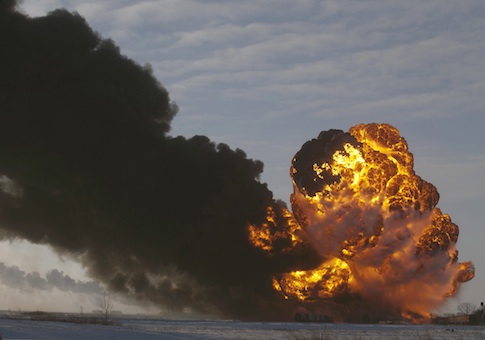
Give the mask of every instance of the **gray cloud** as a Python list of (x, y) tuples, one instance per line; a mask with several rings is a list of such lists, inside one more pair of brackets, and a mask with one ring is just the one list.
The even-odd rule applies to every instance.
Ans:
[(54, 269), (46, 273), (44, 278), (37, 271), (27, 273), (16, 266), (9, 266), (4, 263), (0, 262), (0, 282), (7, 287), (23, 291), (34, 291), (39, 290), (43, 291), (57, 289), (64, 292), (92, 294), (101, 294), (103, 291), (102, 287), (96, 282), (92, 281), (84, 281), (76, 280), (65, 274), (61, 271)]

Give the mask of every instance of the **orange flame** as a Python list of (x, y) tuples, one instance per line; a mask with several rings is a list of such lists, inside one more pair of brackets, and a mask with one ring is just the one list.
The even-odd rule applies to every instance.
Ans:
[[(284, 209), (277, 214), (272, 207), (268, 208), (266, 222), (259, 225), (249, 225), (249, 237), (253, 245), (269, 253), (289, 252), (295, 246), (309, 242), (325, 261), (318, 268), (277, 274), (273, 279), (273, 287), (287, 299), (315, 302), (333, 298), (343, 293), (357, 293), (365, 300), (400, 311), (403, 316), (411, 314), (427, 315), (447, 297), (455, 294), (461, 283), (474, 278), (474, 268), (471, 262), (458, 263), (458, 252), (455, 246), (458, 239), (458, 228), (449, 217), (436, 207), (439, 197), (436, 188), (416, 175), (413, 169), (413, 156), (408, 150), (408, 145), (397, 129), (387, 124), (361, 124), (351, 128), (348, 134), (338, 130), (331, 130), (321, 133), (318, 138), (306, 143), (293, 159), (290, 171), (295, 192), (290, 197), (293, 214)], [(280, 240), (285, 240), (284, 247), (274, 248), (276, 243), (281, 244)]]

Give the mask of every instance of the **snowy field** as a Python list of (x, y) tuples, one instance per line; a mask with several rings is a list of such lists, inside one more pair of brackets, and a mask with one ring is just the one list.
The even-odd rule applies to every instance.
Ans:
[(418, 339), (426, 340), (437, 339), (485, 339), (485, 327), (477, 326), (446, 326), (424, 325), (371, 325), (337, 324), (256, 322), (189, 320), (130, 319), (126, 318), (117, 319), (121, 325), (115, 326), (90, 325), (56, 322), (20, 320), (0, 318), (0, 334), (3, 339), (136, 339), (282, 339), (296, 340), (311, 339)]

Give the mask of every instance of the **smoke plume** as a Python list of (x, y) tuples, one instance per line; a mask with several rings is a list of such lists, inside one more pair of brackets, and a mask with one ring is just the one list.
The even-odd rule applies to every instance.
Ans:
[(109, 289), (135, 297), (139, 300), (170, 307), (174, 310), (188, 308), (231, 315), (254, 315), (260, 299), (275, 297), (271, 284), (271, 267), (280, 266), (288, 269), (291, 264), (270, 259), (252, 246), (247, 236), (247, 224), (262, 222), (267, 206), (273, 204), (272, 193), (258, 179), (263, 169), (261, 162), (248, 159), (244, 151), (212, 142), (204, 135), (188, 138), (167, 136), (171, 122), (177, 112), (177, 105), (170, 100), (167, 90), (156, 80), (150, 70), (123, 56), (113, 42), (102, 38), (90, 28), (80, 15), (62, 10), (53, 11), (44, 17), (29, 18), (17, 11), (15, 1), (1, 2), (0, 13), (0, 160), (0, 223), (4, 237), (26, 239), (34, 243), (48, 244), (56, 250), (76, 255), (92, 277), (104, 283)]
[[(16, 1), (8, 0), (0, 2), (0, 218), (3, 238), (22, 238), (34, 243), (47, 244), (59, 252), (77, 256), (91, 277), (100, 281), (109, 289), (141, 301), (177, 310), (188, 309), (240, 318), (287, 317), (297, 306), (341, 298), (367, 300), (374, 295), (352, 283), (359, 274), (355, 262), (370, 267), (384, 265), (363, 260), (347, 261), (380, 242), (395, 242), (383, 229), (381, 208), (372, 207), (356, 215), (353, 208), (336, 213), (328, 202), (326, 223), (333, 223), (334, 233), (328, 240), (319, 227), (323, 219), (308, 215), (308, 198), (328, 193), (322, 188), (346, 176), (352, 181), (359, 181), (348, 169), (342, 174), (331, 170), (330, 157), (345, 144), (360, 149), (363, 141), (334, 129), (326, 133), (329, 141), (341, 140), (338, 146), (322, 142), (319, 150), (305, 146), (293, 162), (295, 193), (292, 197), (293, 215), (281, 201), (275, 201), (266, 185), (258, 180), (264, 164), (248, 158), (242, 150), (215, 143), (203, 135), (190, 138), (168, 136), (170, 124), (177, 112), (177, 106), (150, 71), (122, 55), (113, 41), (101, 38), (78, 14), (57, 9), (44, 17), (30, 18), (16, 11)], [(450, 254), (440, 265), (453, 267), (456, 275), (456, 254), (452, 251), (457, 238), (453, 235), (441, 249), (429, 246), (428, 237), (419, 242), (424, 246), (414, 255), (433, 259), (436, 252)], [(434, 209), (437, 197), (413, 202), (414, 211), (437, 224), (445, 218)], [(292, 295), (290, 291), (299, 277), (316, 270), (323, 270), (314, 286), (320, 289), (316, 294), (309, 284)], [(387, 202), (392, 215), (385, 216), (385, 224), (399, 214), (408, 214), (399, 201)], [(382, 187), (387, 169), (367, 172)], [(338, 217), (355, 226), (352, 230), (338, 229)], [(434, 190), (427, 182), (419, 182), (419, 191)], [(422, 224), (422, 233), (442, 234)], [(393, 175), (392, 187), (399, 191), (400, 179)], [(381, 155), (371, 153), (363, 157), (380, 159)], [(403, 238), (408, 239), (409, 230), (402, 227)], [(346, 252), (341, 248), (348, 236)], [(342, 163), (349, 156), (341, 152)], [(336, 288), (327, 287), (333, 281)]]
[(54, 288), (64, 292), (76, 293), (93, 294), (98, 295), (103, 293), (102, 287), (97, 283), (93, 281), (85, 281), (75, 280), (61, 271), (54, 269), (46, 273), (44, 278), (37, 272), (33, 272), (27, 273), (16, 266), (8, 266), (1, 262), (0, 263), (0, 282), (5, 286), (23, 291), (52, 290)]

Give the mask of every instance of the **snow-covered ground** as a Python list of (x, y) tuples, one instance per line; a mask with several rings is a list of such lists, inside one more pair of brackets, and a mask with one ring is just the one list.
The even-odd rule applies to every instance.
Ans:
[(3, 339), (125, 339), (270, 339), (287, 339), (291, 340), (310, 339), (347, 339), (351, 340), (360, 339), (456, 339), (471, 340), (485, 339), (485, 327), (477, 326), (446, 326), (424, 325), (373, 325), (298, 323), (288, 322), (281, 323), (273, 322), (251, 322), (200, 320), (170, 320), (125, 318), (119, 319), (120, 325), (116, 326), (90, 325), (56, 322), (21, 320), (0, 318), (0, 334)]

